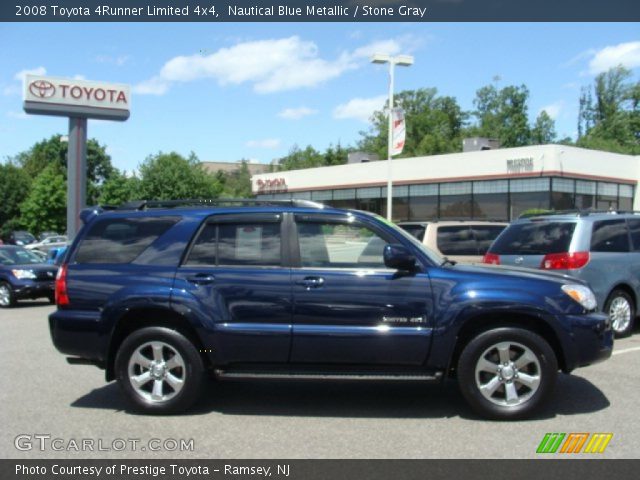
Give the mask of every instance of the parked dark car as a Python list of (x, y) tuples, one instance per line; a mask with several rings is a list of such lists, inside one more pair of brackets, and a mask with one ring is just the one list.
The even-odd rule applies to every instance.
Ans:
[(610, 316), (614, 333), (619, 337), (627, 336), (632, 332), (640, 303), (640, 214), (629, 213), (584, 211), (580, 212), (538, 215), (513, 222), (493, 243), (484, 259), (485, 263), (519, 266), (553, 271), (573, 276), (587, 282), (594, 291), (599, 308)]
[(40, 256), (22, 247), (14, 246), (0, 246), (0, 307), (5, 308), (14, 306), (18, 300), (25, 299), (48, 298), (50, 302), (54, 304), (54, 282), (57, 268), (46, 264)]
[(5, 244), (21, 246), (25, 246), (35, 242), (36, 238), (32, 234), (27, 231), (11, 231), (5, 239)]
[(456, 377), (465, 400), (483, 416), (505, 419), (529, 416), (551, 395), (558, 370), (565, 372), (603, 360), (611, 355), (613, 339), (608, 317), (596, 311), (595, 296), (584, 282), (566, 276), (503, 268), (455, 265), (423, 247), (414, 237), (379, 217), (364, 212), (336, 209), (305, 201), (234, 202), (229, 204), (178, 205), (173, 208), (146, 202), (112, 211), (87, 210), (82, 213), (84, 224), (67, 253), (56, 280), (57, 310), (48, 317), (53, 343), (73, 363), (91, 363), (105, 369), (107, 381), (116, 379), (135, 408), (151, 413), (182, 412), (197, 400), (206, 372), (220, 379), (286, 379), (406, 381), (430, 383)]

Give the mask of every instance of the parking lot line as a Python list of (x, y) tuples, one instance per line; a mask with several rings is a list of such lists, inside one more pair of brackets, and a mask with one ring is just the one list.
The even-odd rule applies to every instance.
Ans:
[(635, 347), (619, 350), (617, 350), (612, 353), (612, 355), (616, 355), (620, 354), (629, 353), (635, 351), (640, 351), (640, 346), (636, 347)]

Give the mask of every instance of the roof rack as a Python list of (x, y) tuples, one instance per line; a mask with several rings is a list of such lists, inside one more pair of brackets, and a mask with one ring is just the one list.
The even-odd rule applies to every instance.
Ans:
[(324, 204), (307, 200), (295, 199), (269, 200), (243, 199), (184, 199), (180, 200), (140, 200), (127, 202), (117, 207), (117, 210), (145, 210), (153, 208), (201, 207), (224, 206), (282, 206), (303, 207), (321, 209), (325, 207)]

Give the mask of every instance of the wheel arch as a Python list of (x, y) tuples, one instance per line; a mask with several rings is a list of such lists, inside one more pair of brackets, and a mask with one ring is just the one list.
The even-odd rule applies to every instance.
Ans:
[(463, 324), (458, 333), (449, 365), (448, 372), (448, 376), (455, 376), (458, 361), (465, 346), (475, 337), (484, 332), (495, 328), (508, 327), (522, 328), (537, 334), (541, 336), (549, 345), (555, 354), (558, 366), (563, 371), (568, 371), (567, 360), (559, 338), (552, 326), (540, 318), (530, 314), (506, 314), (484, 313), (470, 318)]
[(107, 381), (111, 381), (115, 379), (115, 359), (119, 348), (125, 338), (135, 331), (147, 327), (165, 327), (178, 331), (191, 341), (199, 352), (206, 369), (212, 365), (209, 359), (203, 352), (203, 345), (197, 331), (187, 318), (172, 310), (163, 308), (153, 307), (143, 307), (141, 308), (131, 309), (119, 318), (112, 332), (107, 354), (106, 369), (105, 375)]
[(604, 300), (603, 307), (604, 312), (604, 307), (611, 296), (611, 294), (617, 290), (621, 290), (630, 295), (631, 298), (634, 304), (634, 308), (637, 313), (638, 311), (638, 299), (635, 291), (629, 284), (624, 282), (620, 282), (611, 288), (607, 294)]

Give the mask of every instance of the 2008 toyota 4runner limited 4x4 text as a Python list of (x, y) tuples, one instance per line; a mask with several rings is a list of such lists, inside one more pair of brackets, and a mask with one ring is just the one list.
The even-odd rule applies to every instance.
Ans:
[(455, 377), (464, 397), (475, 411), (486, 417), (506, 419), (528, 417), (552, 393), (558, 370), (565, 372), (606, 359), (611, 355), (613, 338), (608, 316), (596, 312), (596, 299), (587, 284), (567, 276), (501, 267), (459, 266), (426, 249), (410, 235), (374, 214), (330, 208), (309, 201), (179, 202), (137, 202), (115, 210), (89, 209), (83, 212), (84, 225), (69, 250), (56, 278), (57, 309), (49, 318), (53, 343), (73, 363), (91, 363), (105, 369), (107, 381), (116, 379), (136, 408), (149, 413), (173, 413), (185, 410), (196, 401), (207, 373), (219, 378), (353, 380), (436, 382)]

